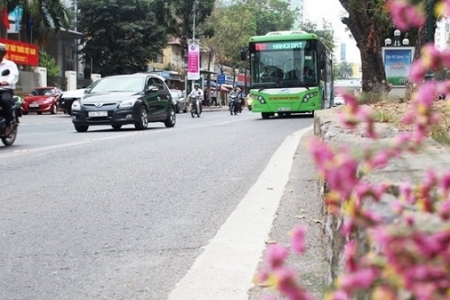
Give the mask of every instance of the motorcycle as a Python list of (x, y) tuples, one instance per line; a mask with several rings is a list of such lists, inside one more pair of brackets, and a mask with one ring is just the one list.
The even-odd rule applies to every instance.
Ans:
[(230, 115), (238, 115), (236, 114), (240, 111), (240, 107), (239, 102), (240, 101), (237, 97), (233, 95), (234, 96), (230, 96), (230, 100), (229, 107)]
[[(5, 146), (9, 146), (13, 145), (16, 139), (19, 123), (19, 117), (22, 116), (21, 111), (22, 99), (17, 96), (13, 96), (14, 103), (12, 109), (13, 120), (12, 120), (10, 125), (12, 130), (8, 133), (10, 134), (5, 134), (6, 124), (6, 120), (2, 114), (2, 109), (0, 106), (0, 138)], [(10, 72), (9, 70), (5, 70), (0, 74), (3, 78), (3, 76), (8, 76)], [(3, 90), (0, 88), (0, 92)]]
[(196, 114), (198, 118), (199, 116), (200, 118), (201, 110), (200, 105), (200, 101), (199, 97), (190, 96), (191, 110), (191, 116), (193, 119)]

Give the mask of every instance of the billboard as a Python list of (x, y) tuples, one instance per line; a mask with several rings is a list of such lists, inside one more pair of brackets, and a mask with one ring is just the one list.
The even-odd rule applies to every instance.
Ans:
[(411, 67), (414, 57), (414, 47), (382, 47), (382, 54), (386, 76), (388, 82), (395, 86), (405, 86), (405, 84), (408, 79)]
[(15, 62), (16, 64), (34, 66), (39, 66), (39, 50), (37, 45), (26, 43), (8, 39), (0, 39), (0, 43), (6, 44), (7, 52), (6, 58)]

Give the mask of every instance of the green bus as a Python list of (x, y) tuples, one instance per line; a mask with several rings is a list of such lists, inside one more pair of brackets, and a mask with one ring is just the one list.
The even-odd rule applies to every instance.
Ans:
[(263, 36), (255, 36), (250, 38), (249, 47), (241, 51), (241, 60), (249, 59), (251, 79), (250, 95), (252, 99), (251, 110), (255, 113), (261, 113), (263, 119), (267, 119), (276, 114), (280, 116), (287, 116), (293, 113), (309, 113), (314, 114), (315, 110), (330, 108), (333, 104), (333, 68), (332, 53), (324, 44), (317, 35), (300, 31), (280, 31), (276, 32), (270, 32)]

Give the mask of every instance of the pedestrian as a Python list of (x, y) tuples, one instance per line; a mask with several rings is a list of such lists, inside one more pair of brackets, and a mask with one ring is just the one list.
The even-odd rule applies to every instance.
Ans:
[(211, 95), (212, 105), (217, 106), (217, 91), (215, 89), (211, 88)]

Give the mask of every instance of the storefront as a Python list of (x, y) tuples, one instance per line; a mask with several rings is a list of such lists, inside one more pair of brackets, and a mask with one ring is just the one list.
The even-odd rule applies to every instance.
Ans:
[(177, 88), (181, 90), (184, 90), (184, 80), (182, 80), (180, 75), (178, 72), (174, 71), (153, 71), (155, 72), (151, 72), (151, 73), (159, 75), (166, 79), (166, 82), (169, 88), (172, 89)]

